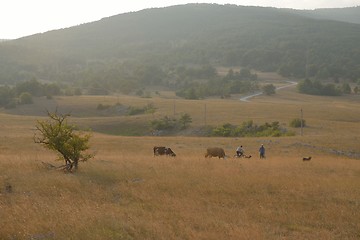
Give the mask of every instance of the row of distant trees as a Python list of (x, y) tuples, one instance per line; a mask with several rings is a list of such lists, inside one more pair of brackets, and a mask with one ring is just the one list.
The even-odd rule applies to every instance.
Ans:
[(217, 74), (216, 69), (211, 76), (203, 76), (208, 78), (195, 79), (192, 81), (188, 81), (179, 86), (180, 89), (176, 91), (176, 95), (188, 99), (199, 99), (211, 96), (220, 96), (224, 98), (228, 97), (232, 94), (237, 94), (244, 93), (253, 92), (259, 89), (257, 78), (258, 80), (257, 74), (251, 72), (251, 70), (247, 68), (243, 68), (239, 71), (235, 71), (232, 69), (229, 70), (226, 75), (222, 77)]
[[(317, 80), (315, 80), (305, 79), (298, 84), (298, 92), (307, 94), (316, 95), (337, 96), (338, 96), (342, 94), (349, 94), (353, 92), (349, 83), (335, 84), (331, 83), (327, 83), (325, 84)], [(353, 90), (353, 91), (356, 95), (359, 91), (359, 87), (355, 86)]]
[(66, 85), (61, 85), (54, 83), (42, 83), (33, 77), (30, 81), (19, 82), (13, 87), (7, 85), (3, 86), (0, 86), (0, 107), (10, 108), (14, 108), (18, 104), (31, 104), (33, 101), (33, 97), (46, 97), (50, 100), (53, 96), (62, 95), (72, 95), (76, 94), (81, 95), (81, 89), (74, 89), (76, 90), (70, 88)]
[[(229, 70), (225, 76), (220, 76), (217, 72), (215, 68), (210, 65), (194, 67), (180, 67), (167, 71), (165, 71), (155, 66), (137, 68), (133, 66), (127, 69), (127, 78), (123, 78), (121, 74), (125, 74), (118, 68), (119, 75), (114, 74), (110, 76), (103, 72), (103, 77), (95, 71), (92, 78), (78, 79), (76, 88), (68, 83), (43, 83), (34, 78), (30, 80), (18, 83), (12, 87), (6, 85), (0, 87), (0, 107), (12, 108), (19, 104), (25, 104), (32, 103), (32, 97), (38, 97), (45, 96), (48, 98), (58, 95), (81, 95), (83, 92), (91, 95), (106, 95), (112, 92), (118, 92), (126, 94), (132, 93), (141, 96), (147, 96), (144, 92), (147, 86), (156, 85), (164, 86), (175, 91), (177, 96), (187, 99), (202, 99), (211, 96), (220, 96), (224, 98), (230, 97), (231, 94), (242, 94), (257, 91), (261, 89), (265, 94), (270, 95), (275, 94), (275, 86), (271, 84), (264, 85), (260, 89), (257, 78), (257, 75), (247, 68), (243, 68), (239, 71)], [(359, 93), (359, 88), (360, 80), (353, 90), (348, 82), (338, 83), (324, 83), (317, 79), (311, 80), (307, 78), (298, 84), (298, 91), (305, 94), (337, 96), (342, 94)]]
[[(102, 71), (96, 67), (92, 68), (86, 73), (80, 73), (70, 76), (67, 82), (57, 83), (43, 83), (34, 78), (30, 80), (22, 82), (18, 82), (14, 87), (5, 86), (0, 88), (0, 106), (13, 106), (15, 102), (19, 102), (18, 99), (22, 93), (26, 93), (27, 97), (33, 96), (37, 97), (44, 96), (50, 98), (57, 95), (79, 95), (83, 93), (94, 95), (107, 95), (116, 92), (124, 94), (135, 94), (141, 96), (146, 96), (146, 88), (150, 86), (159, 86), (166, 87), (175, 91), (177, 96), (187, 99), (200, 99), (212, 96), (220, 96), (225, 98), (233, 94), (253, 92), (259, 89), (257, 81), (257, 75), (253, 73), (248, 68), (244, 68), (239, 71), (229, 70), (225, 76), (220, 76), (215, 68), (209, 64), (205, 65), (188, 67), (182, 66), (172, 69), (165, 70), (154, 65), (136, 65), (128, 64), (126, 70), (124, 65), (115, 65), (113, 71)], [(75, 78), (73, 82), (69, 82), (73, 78)]]

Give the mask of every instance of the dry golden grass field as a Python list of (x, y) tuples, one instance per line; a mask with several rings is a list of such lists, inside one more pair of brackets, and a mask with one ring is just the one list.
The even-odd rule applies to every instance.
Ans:
[[(104, 239), (164, 239), (252, 239), (360, 239), (360, 96), (324, 97), (300, 95), (293, 89), (286, 89), (273, 96), (260, 96), (243, 103), (237, 99), (211, 99), (194, 101), (175, 99), (173, 93), (161, 92), (149, 98), (140, 98), (124, 96), (102, 96), (60, 97), (49, 100), (37, 100), (35, 104), (0, 113), (0, 240), (31, 239), (68, 239), (81, 240)], [(187, 113), (192, 116), (192, 126), (213, 125), (227, 123), (238, 124), (249, 119), (260, 124), (278, 120), (286, 129), (290, 120), (299, 117), (302, 108), (307, 125), (301, 137), (299, 129), (290, 129), (297, 134), (289, 137), (245, 138), (223, 138), (178, 136), (166, 137), (156, 136), (130, 137), (103, 133), (115, 129), (140, 127), (150, 120), (161, 116)], [(90, 149), (96, 153), (95, 159), (80, 164), (78, 172), (69, 175), (57, 170), (48, 170), (41, 162), (61, 165), (54, 154), (33, 142), (34, 128), (38, 119), (46, 119), (45, 109), (54, 110), (57, 106), (59, 111), (72, 113), (70, 121), (79, 126), (93, 129)], [(114, 104), (118, 102), (125, 105), (142, 106), (151, 103), (158, 108), (154, 114), (130, 116), (104, 116), (95, 111), (98, 104)], [(249, 159), (221, 158), (204, 158), (205, 148), (212, 146), (223, 147), (228, 156), (232, 156), (240, 143), (253, 157)], [(176, 153), (176, 157), (154, 157), (152, 151), (154, 145), (170, 146)], [(261, 143), (265, 145), (267, 158), (263, 160), (258, 159), (258, 149)], [(312, 161), (302, 162), (303, 156), (312, 156)]]

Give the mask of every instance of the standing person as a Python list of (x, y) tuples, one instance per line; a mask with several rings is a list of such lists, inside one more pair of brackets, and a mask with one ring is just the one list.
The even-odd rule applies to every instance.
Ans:
[(240, 146), (238, 146), (236, 150), (237, 157), (243, 157), (241, 156), (245, 153), (244, 152), (242, 145)]
[(265, 148), (263, 144), (261, 144), (261, 147), (259, 149), (260, 159), (265, 158)]

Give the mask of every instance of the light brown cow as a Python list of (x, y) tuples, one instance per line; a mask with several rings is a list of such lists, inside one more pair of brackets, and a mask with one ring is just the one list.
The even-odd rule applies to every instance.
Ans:
[(205, 157), (209, 157), (210, 158), (212, 157), (225, 158), (225, 152), (223, 148), (217, 147), (210, 147), (209, 149), (208, 147), (205, 155)]

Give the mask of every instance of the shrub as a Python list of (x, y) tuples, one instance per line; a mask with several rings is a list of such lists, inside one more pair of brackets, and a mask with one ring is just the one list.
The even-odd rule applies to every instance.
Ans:
[(192, 121), (192, 119), (190, 115), (186, 113), (184, 113), (184, 115), (183, 113), (178, 121), (181, 126), (182, 129), (186, 129), (188, 126), (189, 128), (189, 126)]
[(341, 90), (337, 88), (334, 84), (327, 84), (325, 85), (320, 82), (317, 80), (312, 81), (308, 79), (299, 82), (299, 83), (297, 87), (299, 92), (302, 93), (313, 95), (318, 95), (333, 96), (337, 96), (341, 95)]
[(140, 107), (136, 107), (130, 106), (129, 105), (128, 110), (127, 114), (130, 115), (135, 115), (147, 113), (154, 113), (156, 109), (153, 104), (150, 103), (145, 106), (143, 107), (138, 108)]
[(291, 120), (289, 124), (291, 127), (297, 128), (301, 127), (305, 127), (306, 124), (305, 123), (306, 121), (304, 119), (296, 118), (292, 120)]
[(48, 113), (49, 120), (43, 121), (38, 121), (36, 127), (37, 132), (34, 136), (34, 142), (40, 144), (44, 147), (51, 150), (55, 151), (58, 155), (60, 159), (65, 161), (65, 170), (71, 171), (73, 167), (77, 170), (79, 161), (86, 161), (94, 156), (93, 154), (84, 153), (89, 149), (90, 134), (83, 134), (75, 130), (75, 126), (69, 125), (67, 121), (69, 114), (63, 115), (59, 115), (56, 113)]
[(270, 95), (275, 94), (275, 89), (276, 89), (274, 85), (272, 84), (268, 84), (264, 86), (263, 85), (263, 90), (266, 95)]
[(19, 104), (32, 104), (33, 102), (32, 95), (28, 92), (24, 92), (20, 94), (19, 99)]
[(228, 123), (221, 125), (223, 126), (215, 127), (212, 131), (212, 135), (214, 136), (229, 137), (262, 137), (269, 136), (276, 137), (286, 135), (287, 133), (285, 129), (280, 129), (280, 124), (276, 121), (271, 123), (267, 123), (267, 122), (262, 125), (258, 125), (254, 124), (252, 120), (251, 120), (243, 122), (240, 126), (238, 126), (232, 125)]
[(161, 119), (156, 119), (150, 122), (151, 128), (154, 130), (171, 130), (175, 128), (176, 126), (176, 119), (166, 116)]
[(186, 113), (183, 113), (179, 119), (173, 118), (166, 116), (161, 119), (156, 119), (151, 121), (150, 123), (152, 130), (158, 130), (156, 131), (165, 130), (174, 130), (178, 129), (182, 130), (187, 128), (190, 124), (192, 121), (192, 119), (190, 115)]
[(98, 105), (96, 109), (100, 111), (103, 110), (109, 109), (110, 107), (110, 105), (102, 104), (101, 103), (99, 104)]

